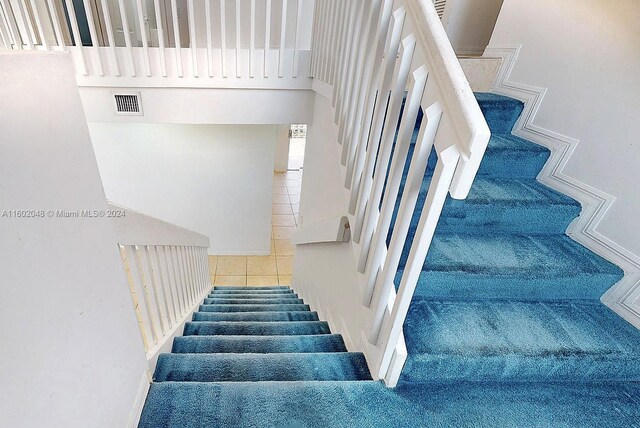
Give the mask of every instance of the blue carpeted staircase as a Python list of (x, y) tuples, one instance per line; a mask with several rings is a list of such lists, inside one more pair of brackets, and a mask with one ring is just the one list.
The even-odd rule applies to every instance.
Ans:
[[(216, 287), (173, 345), (173, 353), (161, 355), (139, 427), (628, 427), (640, 428), (640, 333), (599, 302), (600, 296), (623, 276), (621, 270), (569, 238), (564, 230), (580, 212), (579, 203), (535, 181), (549, 154), (546, 149), (510, 134), (523, 109), (523, 103), (503, 96), (481, 93), (476, 96), (493, 134), (469, 198), (463, 201), (447, 200), (403, 329), (409, 354), (397, 388), (391, 389), (371, 379), (362, 354), (347, 352), (343, 340), (288, 288)], [(433, 153), (418, 204), (424, 201), (435, 162)], [(408, 243), (412, 241), (419, 215), (418, 209), (409, 232)], [(400, 262), (402, 269), (408, 253), (409, 243)]]

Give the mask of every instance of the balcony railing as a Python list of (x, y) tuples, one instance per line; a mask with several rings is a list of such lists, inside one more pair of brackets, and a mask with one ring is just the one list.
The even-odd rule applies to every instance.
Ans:
[(313, 0), (0, 0), (0, 48), (19, 50), (68, 51), (72, 53), (78, 71), (79, 83), (116, 86), (130, 86), (134, 77), (138, 86), (157, 84), (177, 83), (202, 86), (224, 86), (225, 82), (247, 79), (246, 85), (263, 85), (266, 79), (275, 82), (281, 79), (307, 81), (308, 72), (310, 27), (305, 21), (313, 9)]

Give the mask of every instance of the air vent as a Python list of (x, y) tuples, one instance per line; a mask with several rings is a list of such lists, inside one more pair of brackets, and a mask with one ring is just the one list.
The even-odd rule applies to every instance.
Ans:
[(116, 114), (121, 115), (142, 115), (142, 108), (140, 100), (140, 93), (118, 93), (114, 94), (114, 98), (116, 111)]
[(434, 0), (434, 5), (440, 19), (442, 19), (443, 16), (445, 11), (446, 1), (448, 0)]

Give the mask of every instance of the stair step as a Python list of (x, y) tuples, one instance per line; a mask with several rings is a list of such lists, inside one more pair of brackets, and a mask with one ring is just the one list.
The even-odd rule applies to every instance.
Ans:
[[(476, 233), (486, 230), (494, 234), (500, 233), (533, 234), (563, 234), (569, 225), (581, 212), (581, 207), (578, 202), (532, 179), (491, 179), (477, 177), (467, 198), (463, 200), (447, 199), (438, 224), (437, 232)], [(409, 241), (412, 241), (425, 202), (431, 178), (425, 178), (421, 188), (409, 232)], [(400, 197), (396, 203), (396, 211), (400, 203)]]
[(513, 128), (524, 108), (524, 103), (518, 100), (497, 94), (489, 93), (476, 93), (476, 98), (492, 133), (500, 134), (511, 133)]
[(175, 337), (173, 344), (172, 353), (310, 353), (333, 352), (347, 352), (342, 336), (334, 334), (320, 334), (322, 335), (286, 336), (197, 336)]
[(216, 298), (233, 299), (281, 299), (298, 298), (298, 295), (294, 293), (268, 294), (261, 293), (259, 294), (218, 294), (211, 293), (206, 297), (212, 299)]
[(202, 322), (198, 321), (185, 323), (183, 336), (194, 335), (302, 335), (331, 334), (328, 323), (321, 321), (298, 321), (276, 322), (229, 322), (225, 321), (215, 322)]
[(317, 312), (295, 311), (291, 312), (197, 312), (193, 314), (192, 321), (279, 321), (317, 321), (319, 320)]
[(204, 305), (211, 304), (223, 304), (227, 305), (238, 304), (249, 304), (264, 305), (287, 304), (302, 304), (304, 303), (302, 299), (291, 298), (283, 299), (239, 299), (209, 298), (204, 298)]
[(403, 428), (408, 426), (423, 427), (529, 427), (636, 428), (640, 419), (640, 383), (544, 383), (494, 384), (487, 382), (472, 384), (462, 382), (454, 384), (403, 386), (388, 389), (380, 382), (370, 381), (310, 382), (239, 382), (235, 383), (163, 382), (152, 384), (141, 417), (139, 428), (152, 428), (267, 427), (340, 427), (349, 428), (370, 427)]
[(298, 353), (276, 354), (160, 354), (154, 376), (155, 382), (174, 381), (218, 382), (293, 381), (327, 381), (370, 380), (371, 378), (363, 353)]
[(275, 290), (291, 290), (290, 286), (214, 286), (214, 290), (223, 290), (227, 291), (232, 290), (254, 290), (258, 291)]
[(640, 332), (598, 301), (550, 302), (476, 301), (465, 302), (451, 301), (413, 300), (404, 327), (404, 331), (409, 355), (400, 382), (485, 381), (640, 381)]
[(290, 289), (263, 290), (253, 289), (249, 290), (243, 289), (223, 290), (217, 289), (213, 289), (209, 294), (209, 296), (216, 295), (262, 295), (266, 296), (271, 295), (285, 295), (294, 294), (294, 291)]
[(477, 174), (479, 177), (488, 176), (492, 178), (536, 178), (550, 156), (550, 151), (546, 148), (523, 139), (511, 134), (492, 134), (489, 143)]
[(244, 304), (226, 305), (217, 304), (213, 305), (200, 305), (199, 310), (201, 312), (278, 312), (301, 311), (310, 311), (309, 305), (303, 304), (273, 304), (269, 305), (251, 304)]
[[(565, 299), (598, 299), (612, 285), (622, 278), (623, 273), (620, 268), (593, 253), (565, 235), (479, 235), (448, 233), (435, 235), (418, 281), (415, 296), (425, 298), (454, 298), (462, 300), (497, 299), (540, 300), (546, 301)], [(409, 248), (404, 251), (396, 281), (399, 285)]]

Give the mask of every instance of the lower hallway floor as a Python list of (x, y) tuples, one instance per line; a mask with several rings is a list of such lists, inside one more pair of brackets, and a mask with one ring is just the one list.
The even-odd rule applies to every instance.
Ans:
[(266, 256), (209, 256), (209, 264), (212, 285), (264, 286), (281, 285), (291, 285), (293, 259), (295, 248), (290, 242), (293, 231), (297, 225), (299, 208), (302, 173), (302, 169), (283, 172), (275, 172), (273, 179), (272, 228), (270, 254)]

